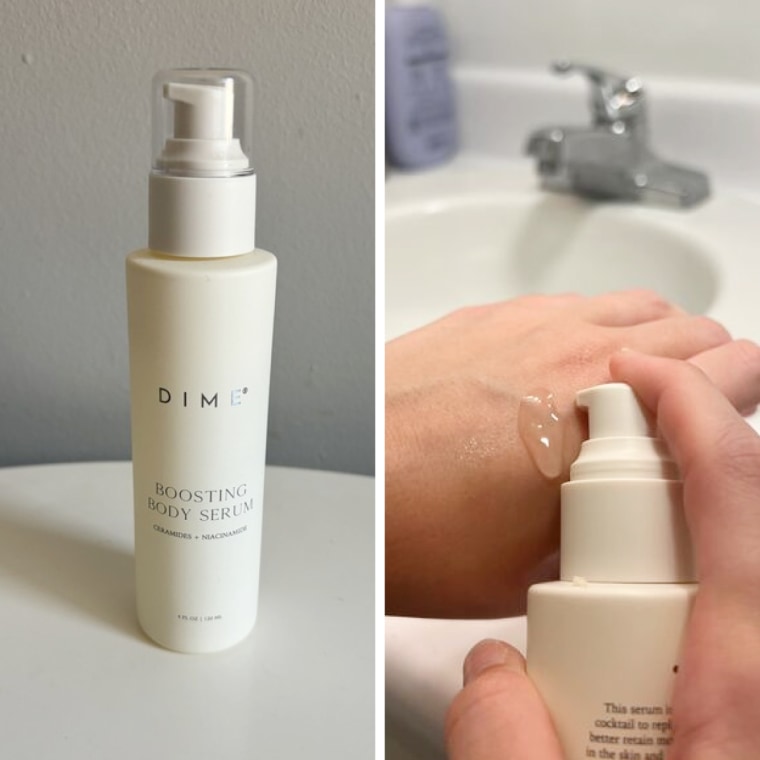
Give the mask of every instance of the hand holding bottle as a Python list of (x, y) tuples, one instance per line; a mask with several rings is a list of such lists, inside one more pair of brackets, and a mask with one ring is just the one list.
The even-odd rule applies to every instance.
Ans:
[[(704, 368), (738, 408), (745, 409), (760, 401), (760, 352), (755, 346), (731, 341), (727, 331), (710, 319), (690, 316), (649, 292), (634, 291), (587, 298), (573, 295), (525, 297), (506, 302), (462, 310), (389, 343), (386, 350), (386, 594), (388, 613), (448, 617), (496, 616), (522, 613), (526, 587), (537, 578), (538, 566), (558, 549), (559, 482), (567, 476), (567, 467), (558, 479), (547, 479), (537, 471), (518, 435), (518, 413), (521, 397), (543, 387), (553, 392), (565, 430), (566, 465), (575, 457), (584, 434), (584, 418), (573, 409), (577, 390), (609, 381), (609, 356), (622, 347), (693, 361)], [(715, 354), (718, 346), (726, 346), (727, 353)]]
[[(696, 553), (700, 585), (687, 631), (672, 702), (674, 738), (666, 760), (749, 760), (756, 757), (760, 739), (760, 656), (757, 644), (760, 636), (760, 439), (702, 371), (687, 363), (626, 352), (613, 356), (610, 366), (612, 378), (631, 385), (646, 405), (657, 414), (659, 429), (681, 469), (684, 480), (685, 511)], [(525, 671), (524, 661), (517, 651), (502, 642), (486, 641), (473, 648), (465, 663), (465, 686), (450, 708), (447, 720), (447, 742), (451, 760), (492, 760), (497, 757), (509, 757), (513, 760), (564, 760), (549, 715)], [(732, 363), (716, 361), (710, 374), (728, 371)], [(714, 358), (726, 358), (731, 344), (715, 351)]]
[(760, 536), (760, 437), (742, 420), (702, 373), (687, 364), (626, 354), (615, 357), (610, 366), (614, 378), (631, 384), (648, 407), (656, 411), (662, 436), (679, 465), (684, 481), (684, 506), (696, 557), (700, 585), (686, 634), (673, 697), (674, 741), (667, 760), (750, 760), (757, 757), (760, 744)]

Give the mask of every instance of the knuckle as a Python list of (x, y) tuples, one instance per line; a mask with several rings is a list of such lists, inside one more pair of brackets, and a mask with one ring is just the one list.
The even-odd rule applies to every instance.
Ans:
[(745, 339), (739, 339), (734, 342), (734, 349), (737, 361), (740, 366), (738, 368), (741, 373), (756, 381), (760, 382), (760, 347), (752, 341)]
[(491, 306), (487, 305), (468, 305), (457, 308), (443, 318), (459, 323), (467, 323), (483, 317), (491, 311)]
[(648, 305), (653, 309), (657, 309), (666, 312), (670, 311), (674, 306), (658, 292), (652, 289), (644, 288), (631, 290), (632, 295)]
[(646, 288), (636, 288), (627, 291), (623, 291), (620, 295), (627, 297), (632, 302), (636, 302), (653, 318), (662, 318), (673, 314), (680, 310), (655, 290)]
[(542, 307), (550, 297), (536, 294), (523, 294), (512, 298), (509, 302), (513, 307), (523, 309), (533, 309)]
[(695, 328), (705, 339), (718, 344), (726, 343), (731, 340), (731, 336), (727, 329), (719, 322), (707, 316), (698, 316), (693, 318)]
[(728, 426), (715, 437), (714, 445), (711, 450), (718, 468), (735, 482), (751, 483), (754, 489), (760, 488), (760, 438), (750, 433), (749, 427)]

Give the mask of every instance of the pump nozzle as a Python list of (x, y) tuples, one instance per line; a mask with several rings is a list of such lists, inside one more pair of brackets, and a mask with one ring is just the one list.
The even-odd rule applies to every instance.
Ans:
[(649, 421), (649, 415), (629, 385), (622, 383), (609, 383), (580, 391), (576, 397), (577, 407), (588, 409), (589, 435), (590, 439), (621, 437), (654, 437), (653, 428)]
[(178, 139), (233, 140), (234, 93), (231, 80), (227, 79), (220, 85), (187, 84), (170, 82), (164, 86), (164, 97), (174, 103), (174, 137)]
[(183, 176), (233, 176), (250, 172), (250, 163), (237, 136), (243, 126), (236, 127), (236, 80), (223, 72), (190, 70), (176, 70), (168, 73), (172, 78), (162, 80), (159, 92), (158, 114), (166, 114), (164, 120), (159, 120), (162, 126), (162, 134), (158, 136), (158, 154), (154, 163), (155, 170), (165, 173)]
[(612, 383), (593, 387), (579, 392), (576, 397), (577, 406), (588, 409), (589, 437), (582, 445), (580, 454), (570, 468), (571, 480), (605, 478), (653, 478), (678, 479), (679, 475), (675, 464), (663, 443), (656, 435), (654, 422), (629, 385), (621, 383)]

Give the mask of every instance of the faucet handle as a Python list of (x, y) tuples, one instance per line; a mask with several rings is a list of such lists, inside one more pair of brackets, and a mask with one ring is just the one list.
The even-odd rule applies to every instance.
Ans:
[(601, 124), (630, 123), (644, 116), (644, 91), (641, 81), (636, 77), (622, 77), (597, 67), (564, 60), (559, 60), (552, 63), (552, 70), (559, 75), (576, 72), (585, 76), (592, 86), (592, 106), (595, 122)]

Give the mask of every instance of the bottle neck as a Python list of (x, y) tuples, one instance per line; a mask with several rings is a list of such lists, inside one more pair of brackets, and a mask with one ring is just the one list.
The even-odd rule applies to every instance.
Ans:
[(166, 254), (192, 258), (212, 258), (240, 255), (255, 250), (256, 175), (252, 174), (230, 177), (182, 177), (152, 172), (149, 181), (149, 249)]
[(656, 478), (606, 479), (600, 478), (567, 482), (562, 487), (561, 544), (560, 576), (562, 580), (584, 579), (590, 582), (645, 583), (692, 583), (697, 581), (690, 537), (682, 506), (682, 483), (677, 480), (665, 480)]

